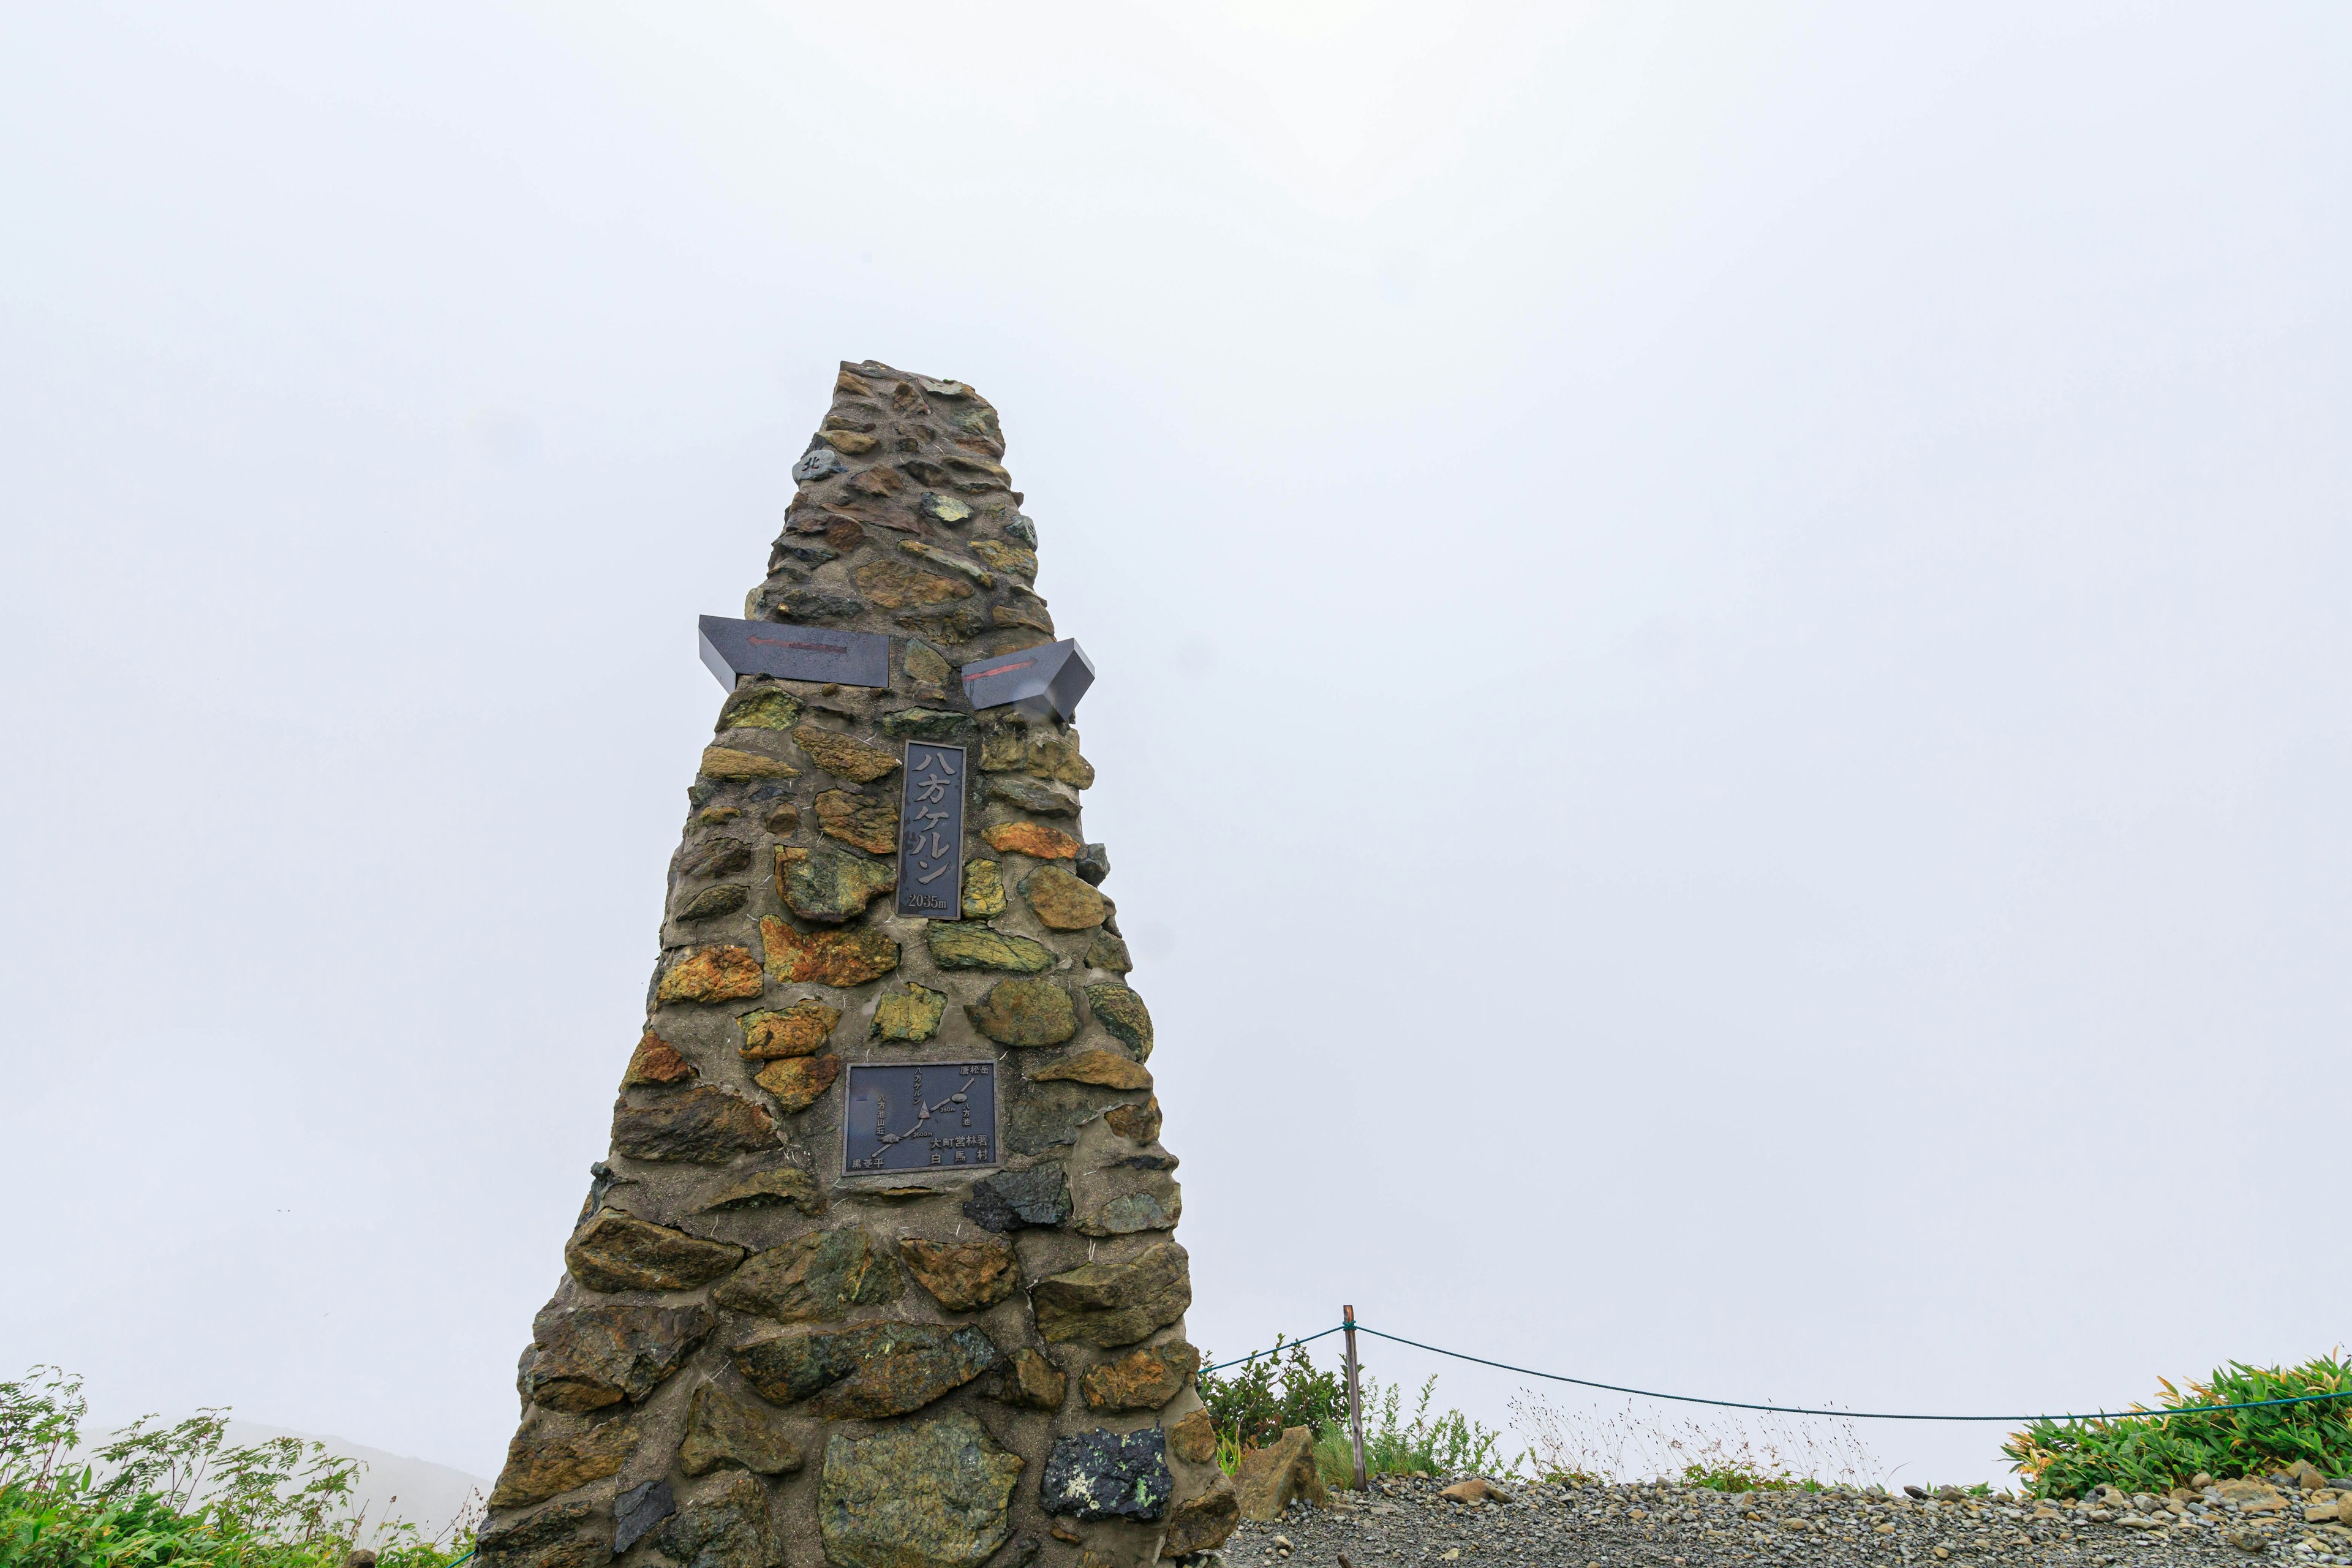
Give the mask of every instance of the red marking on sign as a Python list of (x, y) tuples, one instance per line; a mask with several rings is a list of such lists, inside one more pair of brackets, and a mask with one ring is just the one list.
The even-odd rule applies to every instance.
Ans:
[(965, 683), (1033, 666), (1038, 661), (1034, 659), (1020, 661), (966, 675), (962, 678)]
[(830, 645), (802, 641), (766, 638), (751, 635), (748, 639), (750, 643), (759, 646), (779, 646), (790, 648), (840, 654), (849, 651), (845, 645)]

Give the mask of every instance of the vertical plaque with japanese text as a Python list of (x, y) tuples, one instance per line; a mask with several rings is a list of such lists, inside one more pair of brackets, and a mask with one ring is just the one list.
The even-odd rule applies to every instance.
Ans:
[(904, 791), (901, 810), (901, 861), (898, 881), (897, 910), (899, 914), (950, 921), (960, 920), (967, 754), (964, 747), (908, 741), (903, 765)]

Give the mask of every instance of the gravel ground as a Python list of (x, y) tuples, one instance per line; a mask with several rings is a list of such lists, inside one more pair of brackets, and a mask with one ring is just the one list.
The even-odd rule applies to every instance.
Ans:
[(1328, 1511), (1297, 1502), (1279, 1522), (1243, 1524), (1223, 1548), (1228, 1568), (1394, 1568), (1400, 1564), (1534, 1564), (1640, 1568), (1749, 1562), (1934, 1565), (1970, 1555), (2101, 1568), (2164, 1568), (2174, 1563), (2249, 1564), (2250, 1554), (2299, 1563), (2352, 1564), (2352, 1529), (2305, 1517), (2307, 1508), (2326, 1519), (2338, 1493), (2281, 1489), (2278, 1510), (2243, 1510), (2210, 1490), (2196, 1499), (2109, 1498), (2049, 1504), (2006, 1496), (1969, 1498), (1949, 1489), (1927, 1499), (1852, 1490), (1725, 1493), (1690, 1487), (1510, 1485), (1507, 1501), (1462, 1503), (1439, 1496), (1442, 1481), (1389, 1478), (1364, 1493), (1334, 1492)]

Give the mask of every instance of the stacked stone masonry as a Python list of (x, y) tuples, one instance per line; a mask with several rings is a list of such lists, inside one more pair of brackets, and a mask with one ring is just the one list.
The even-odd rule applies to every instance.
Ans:
[[(646, 1022), (622, 1065), (612, 1135), (518, 1373), (524, 1410), (480, 1540), (485, 1567), (862, 1568), (1129, 1568), (1218, 1546), (1238, 1516), (1192, 1386), (1200, 1356), (1184, 1340), (1189, 1262), (1172, 1235), (1181, 1206), (1148, 1067), (1154, 1035), (1104, 882), (1108, 857), (1082, 837), (1080, 798), (1095, 777), (1069, 725), (1013, 710), (971, 710), (959, 667), (1053, 639), (1050, 611), (1034, 591), (1038, 535), (1010, 485), (996, 411), (969, 387), (866, 363), (845, 364), (746, 617), (887, 635), (891, 679), (887, 690), (743, 677), (721, 703), (672, 870)], [(841, 1175), (847, 1063), (994, 1060), (1002, 1145), (995, 1168)], [(895, 915), (899, 772), (909, 739), (965, 745), (970, 762), (961, 921)]]

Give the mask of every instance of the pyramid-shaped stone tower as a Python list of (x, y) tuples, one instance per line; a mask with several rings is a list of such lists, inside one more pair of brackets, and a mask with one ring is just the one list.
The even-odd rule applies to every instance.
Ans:
[(866, 363), (843, 365), (824, 426), (793, 471), (800, 485), (742, 620), (705, 618), (704, 656), (730, 688), (690, 791), (641, 1039), (624, 1051), (611, 1139), (519, 1370), (523, 1412), (479, 1542), (488, 1568), (586, 1568), (613, 1562), (685, 1568), (1017, 1568), (1031, 1563), (1126, 1568), (1218, 1545), (1236, 1520), (1183, 1339), (1189, 1263), (1172, 1236), (1181, 1205), (1147, 1065), (1154, 1037), (1103, 881), (1108, 859), (1080, 831), (1080, 793), (1095, 781), (1067, 720), (1085, 667), (1033, 591), (1038, 536), (1010, 484), (996, 411), (969, 387)]

